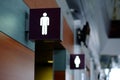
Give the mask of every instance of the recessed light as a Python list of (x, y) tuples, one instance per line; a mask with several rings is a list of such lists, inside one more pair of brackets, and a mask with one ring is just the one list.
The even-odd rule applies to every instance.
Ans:
[(48, 63), (53, 63), (53, 60), (48, 60)]

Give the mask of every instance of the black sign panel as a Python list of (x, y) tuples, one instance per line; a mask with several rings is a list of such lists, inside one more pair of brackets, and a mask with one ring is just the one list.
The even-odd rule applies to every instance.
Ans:
[(30, 23), (29, 27), (30, 26), (29, 30), (30, 34), (29, 33), (29, 38), (33, 40), (61, 40), (61, 33), (59, 32), (63, 32), (61, 30), (61, 12), (60, 8), (43, 8), (41, 9), (30, 9)]
[(85, 67), (85, 55), (83, 54), (71, 54), (70, 57), (70, 69), (84, 69)]

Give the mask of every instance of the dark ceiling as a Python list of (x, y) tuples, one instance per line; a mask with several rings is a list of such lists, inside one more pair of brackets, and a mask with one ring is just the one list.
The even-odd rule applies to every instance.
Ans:
[(65, 48), (59, 43), (61, 42), (53, 41), (41, 41), (37, 40), (39, 41), (35, 41), (35, 59), (36, 63), (40, 64), (41, 63), (47, 63), (48, 60), (53, 60), (53, 54), (54, 52), (52, 51), (56, 50), (63, 49)]

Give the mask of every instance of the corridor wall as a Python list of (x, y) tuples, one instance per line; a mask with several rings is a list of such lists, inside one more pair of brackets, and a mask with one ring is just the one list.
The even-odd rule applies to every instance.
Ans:
[(24, 0), (4, 0), (0, 1), (0, 31), (1, 31), (8, 35), (14, 39), (18, 41), (24, 45), (32, 49), (33, 51), (34, 49), (34, 43), (28, 40), (28, 37), (26, 31), (27, 31), (29, 26), (27, 22), (29, 19), (29, 9), (23, 1)]
[(33, 51), (32, 51), (19, 43), (9, 37), (4, 34), (0, 32), (0, 80), (34, 80), (34, 55)]

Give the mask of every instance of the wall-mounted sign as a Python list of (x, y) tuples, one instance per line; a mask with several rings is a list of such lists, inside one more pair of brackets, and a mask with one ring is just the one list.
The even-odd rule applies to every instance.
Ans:
[(30, 25), (29, 32), (30, 30), (29, 38), (33, 40), (61, 40), (61, 35), (62, 33), (61, 28), (62, 30), (61, 26), (62, 28), (61, 23), (61, 12), (60, 8), (43, 8), (41, 9), (30, 9)]
[(83, 54), (71, 54), (70, 57), (70, 69), (84, 69), (85, 67), (85, 55)]

